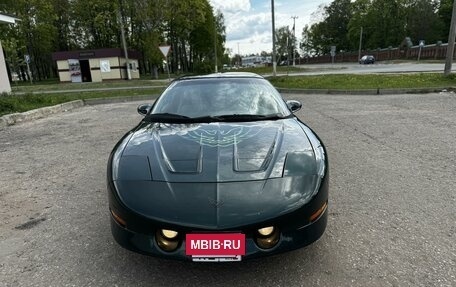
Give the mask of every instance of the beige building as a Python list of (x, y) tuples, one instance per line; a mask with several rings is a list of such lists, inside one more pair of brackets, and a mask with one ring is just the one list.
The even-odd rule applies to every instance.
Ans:
[[(0, 94), (3, 93), (10, 93), (11, 91), (11, 87), (9, 81), (3, 50), (1, 43), (0, 44)], [(5, 23), (14, 24), (18, 19), (15, 18), (7, 15), (1, 14), (0, 15), (0, 24)]]
[[(111, 80), (128, 79), (126, 64), (126, 59), (122, 49), (114, 48), (108, 49), (87, 50), (79, 51), (73, 51), (57, 52), (52, 54), (53, 61), (56, 61), (59, 77), (61, 82), (99, 82)], [(130, 73), (132, 79), (139, 79), (138, 61), (139, 53), (132, 51), (128, 51)]]

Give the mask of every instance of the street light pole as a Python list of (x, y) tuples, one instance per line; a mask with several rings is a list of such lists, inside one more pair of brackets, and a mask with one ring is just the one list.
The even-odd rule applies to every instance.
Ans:
[(451, 73), (452, 65), (454, 50), (456, 31), (456, 26), (455, 28), (456, 22), (456, 1), (454, 1), (453, 6), (451, 22), (450, 26), (450, 30), (448, 38), (448, 42), (446, 58), (445, 66), (444, 71), (444, 75), (447, 76)]
[(274, 78), (277, 74), (276, 69), (277, 64), (276, 60), (276, 56), (275, 37), (275, 23), (274, 4), (274, 0), (271, 0), (271, 4), (272, 20), (272, 42), (273, 48), (272, 55), (273, 73)]

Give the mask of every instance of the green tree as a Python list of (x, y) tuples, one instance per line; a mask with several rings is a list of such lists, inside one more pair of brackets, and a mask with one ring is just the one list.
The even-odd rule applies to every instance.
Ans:
[(447, 36), (444, 32), (443, 22), (438, 16), (438, 4), (436, 1), (426, 0), (410, 0), (406, 13), (407, 17), (406, 35), (410, 37), (413, 42), (417, 44), (421, 40), (425, 40), (427, 44), (435, 43), (439, 40), (446, 40)]
[(52, 0), (53, 12), (55, 16), (53, 25), (54, 24), (56, 31), (56, 36), (54, 40), (54, 46), (56, 50), (61, 51), (67, 51), (75, 47), (76, 44), (72, 41), (73, 37), (72, 36), (70, 23), (71, 21), (70, 12), (71, 14), (71, 8), (69, 0)]
[(453, 4), (454, 0), (440, 0), (439, 2), (438, 9), (437, 13), (442, 24), (442, 28), (441, 33), (444, 40), (447, 41), (449, 33), (449, 29), (451, 21)]
[(365, 31), (366, 35), (366, 47), (372, 49), (390, 46), (397, 47), (406, 36), (406, 12), (404, 4), (404, 0), (373, 0), (371, 5), (367, 13), (366, 18), (367, 23)]
[[(0, 25), (0, 40), (17, 39), (16, 50), (8, 48), (7, 57), (9, 62), (13, 62), (17, 59), (23, 59), (25, 54), (31, 55), (31, 67), (35, 79), (44, 79), (57, 74), (55, 64), (51, 59), (51, 52), (80, 49), (117, 48), (122, 46), (120, 24), (124, 24), (127, 43), (129, 48), (140, 52), (139, 66), (141, 73), (156, 73), (162, 63), (163, 57), (158, 49), (159, 45), (172, 45), (170, 57), (172, 70), (188, 72), (194, 69), (195, 64), (210, 67), (202, 69), (208, 71), (214, 67), (216, 50), (219, 67), (228, 60), (224, 47), (226, 39), (223, 14), (213, 9), (207, 0), (190, 0), (186, 1), (170, 0), (137, 0), (133, 1), (119, 0), (3, 0), (0, 4), (0, 12), (15, 15), (22, 20), (18, 25)], [(9, 63), (9, 67), (19, 67), (20, 75), (25, 75), (23, 66)]]
[(350, 43), (348, 37), (349, 22), (353, 13), (352, 10), (352, 4), (350, 0), (335, 0), (327, 6), (323, 6), (322, 10), (321, 21), (310, 26), (305, 26), (302, 33), (302, 38), (301, 49), (304, 54), (324, 54), (329, 52), (331, 46), (336, 46), (338, 50), (350, 50)]
[[(49, 1), (43, 0), (17, 0), (15, 1), (5, 0), (9, 4), (1, 7), (3, 12), (14, 15), (21, 20), (15, 25), (9, 25), (4, 27), (5, 31), (0, 34), (0, 39), (17, 39), (17, 45), (19, 48), (16, 52), (18, 54), (6, 56), (11, 59), (17, 57), (23, 59), (25, 54), (30, 55), (31, 61), (31, 68), (33, 77), (38, 80), (49, 78), (52, 73), (52, 68), (51, 53), (54, 49), (54, 40), (56, 37), (56, 30), (53, 22), (55, 18), (54, 10), (52, 5)], [(25, 75), (23, 69), (20, 74)], [(22, 50), (21, 47), (26, 47)]]
[(151, 73), (155, 78), (158, 77), (158, 69), (162, 66), (162, 62), (164, 58), (158, 47), (163, 44), (167, 44), (164, 37), (165, 25), (164, 26), (165, 17), (165, 12), (163, 8), (166, 4), (166, 0), (158, 0), (154, 1), (144, 0), (136, 0), (138, 1), (128, 2), (133, 6), (128, 9), (131, 11), (131, 26), (126, 30), (131, 31), (129, 46), (133, 49), (137, 50), (142, 54), (142, 58), (140, 62), (140, 69), (143, 74), (147, 73)]
[(120, 47), (120, 27), (118, 19), (119, 13), (119, 8), (118, 1), (94, 0), (89, 1), (85, 0), (75, 0), (72, 4), (72, 17), (73, 21), (72, 30), (74, 34), (75, 45), (85, 49), (110, 48)]
[(283, 61), (291, 60), (292, 58), (292, 53), (291, 48), (292, 50), (292, 44), (295, 39), (293, 34), (290, 30), (288, 26), (284, 26), (277, 29), (275, 34), (276, 38), (276, 44), (277, 62), (279, 63)]

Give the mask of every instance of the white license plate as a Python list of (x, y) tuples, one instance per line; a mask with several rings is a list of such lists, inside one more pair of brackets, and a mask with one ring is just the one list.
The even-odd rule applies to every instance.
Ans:
[(240, 255), (236, 255), (238, 256), (192, 256), (192, 261), (197, 262), (231, 262), (240, 261), (242, 260), (242, 256)]

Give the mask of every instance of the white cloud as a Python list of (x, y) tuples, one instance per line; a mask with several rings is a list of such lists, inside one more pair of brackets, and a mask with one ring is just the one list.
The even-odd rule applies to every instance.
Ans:
[[(224, 13), (227, 38), (226, 47), (232, 51), (232, 54), (239, 52), (244, 55), (266, 51), (270, 52), (272, 49), (272, 30), (270, 1), (265, 1), (231, 0), (211, 0), (211, 4), (217, 9)], [(319, 5), (328, 3), (332, 0), (289, 0), (285, 1), (275, 0), (275, 29), (288, 25), (291, 30), (293, 24), (292, 16), (299, 16), (296, 20), (296, 38), (300, 40), (303, 27), (307, 24), (311, 24), (311, 14), (317, 10)]]
[(227, 20), (227, 34), (227, 40), (243, 40), (258, 34), (261, 34), (271, 29), (270, 15), (266, 13), (262, 13), (247, 15), (238, 14), (229, 15), (229, 18)]
[(227, 13), (234, 13), (238, 11), (244, 11), (246, 12), (250, 11), (251, 6), (249, 0), (210, 0), (212, 6), (216, 9), (220, 9), (224, 14)]

